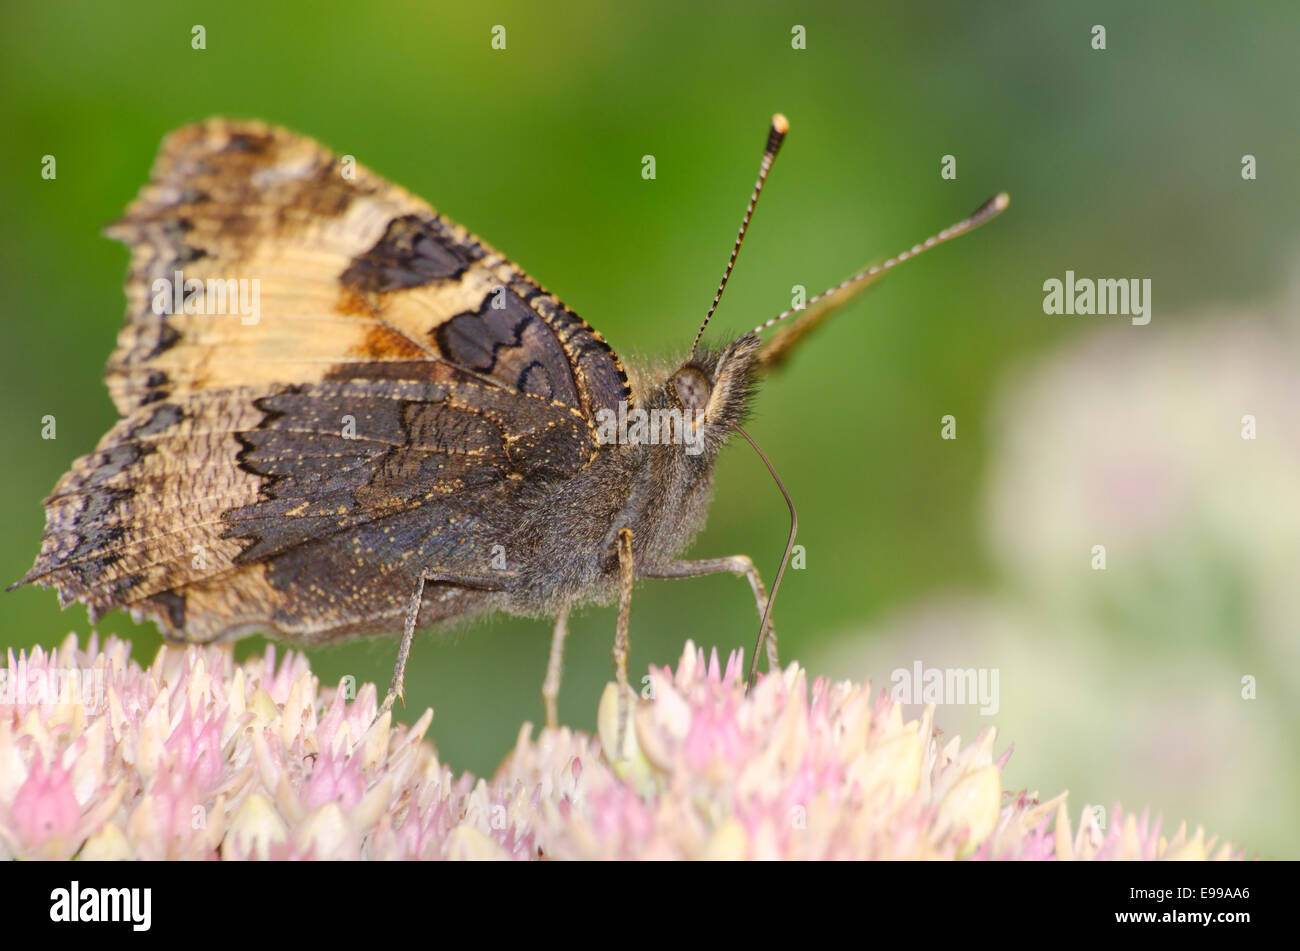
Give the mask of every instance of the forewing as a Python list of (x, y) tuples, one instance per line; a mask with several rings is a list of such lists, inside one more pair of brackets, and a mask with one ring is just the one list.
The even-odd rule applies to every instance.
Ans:
[(148, 184), (109, 233), (131, 246), (132, 258), (127, 282), (128, 314), (107, 374), (110, 391), (123, 416), (152, 399), (184, 399), (196, 391), (295, 383), (385, 372), (392, 378), (428, 380), (439, 362), (454, 364), (508, 388), (572, 406), (590, 417), (630, 396), (618, 358), (596, 332), (503, 256), (417, 198), (310, 139), (259, 123), (216, 119), (177, 130), (165, 138)]

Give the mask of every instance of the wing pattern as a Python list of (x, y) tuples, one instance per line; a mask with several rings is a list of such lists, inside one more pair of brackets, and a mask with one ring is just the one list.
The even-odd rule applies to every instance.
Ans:
[[(175, 639), (210, 640), (260, 628), (318, 639), (398, 627), (421, 568), (451, 565), (486, 572), (494, 544), (508, 533), (507, 514), (523, 485), (570, 478), (588, 465), (599, 450), (592, 425), (596, 412), (632, 400), (623, 366), (598, 334), (508, 260), (418, 199), (307, 139), (261, 124), (211, 120), (166, 137), (149, 183), (109, 233), (131, 246), (127, 319), (107, 371), (108, 388), (123, 419), (62, 478), (49, 498), (42, 550), (25, 581), (58, 586), (62, 602), (85, 601), (94, 616), (122, 605), (152, 617)], [(451, 588), (425, 603), (421, 622), (457, 616), (486, 603), (483, 592)]]

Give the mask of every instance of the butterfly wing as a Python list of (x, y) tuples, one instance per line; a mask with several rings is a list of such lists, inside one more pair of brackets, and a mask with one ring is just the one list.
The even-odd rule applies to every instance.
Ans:
[[(58, 484), (49, 499), (41, 554), (24, 580), (57, 585), (64, 604), (82, 599), (95, 615), (125, 605), (155, 618), (173, 636), (203, 641), (261, 627), (317, 639), (398, 626), (421, 569), (451, 564), (483, 573), (519, 492), (529, 480), (568, 478), (586, 466), (598, 450), (591, 422), (598, 410), (630, 397), (621, 365), (601, 337), (503, 257), (405, 192), (301, 137), (258, 124), (213, 120), (167, 136), (150, 182), (111, 233), (131, 245), (127, 320), (108, 368), (108, 387), (123, 418)], [(485, 603), (483, 592), (452, 589), (426, 608), (421, 622), (455, 616)]]
[[(182, 398), (197, 390), (312, 382), (353, 374), (420, 380), (442, 362), (458, 366), (512, 389), (575, 407), (590, 416), (629, 397), (626, 376), (616, 355), (593, 329), (495, 250), (412, 195), (309, 139), (261, 124), (216, 119), (177, 130), (164, 139), (150, 182), (109, 233), (131, 246), (132, 258), (127, 283), (128, 319), (108, 368), (108, 387), (122, 415), (162, 395)], [(187, 304), (184, 282), (195, 281)]]

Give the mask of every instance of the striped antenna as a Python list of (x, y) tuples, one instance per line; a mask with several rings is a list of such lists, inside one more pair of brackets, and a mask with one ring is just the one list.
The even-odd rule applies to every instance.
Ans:
[(704, 331), (719, 303), (734, 266), (753, 213), (771, 167), (789, 129), (789, 123), (784, 115), (777, 113), (772, 118), (766, 145), (760, 165), (759, 173), (725, 271), (712, 303), (694, 339), (691, 350), (693, 356)]
[(1004, 191), (992, 197), (966, 218), (880, 264), (867, 268), (809, 300), (804, 307), (789, 309), (754, 328), (753, 333), (760, 334), (778, 323), (795, 314), (803, 315), (766, 347), (759, 358), (765, 366), (773, 366), (783, 359), (795, 342), (825, 319), (831, 312), (844, 304), (894, 267), (938, 245), (967, 233), (995, 217), (1008, 207), (1010, 198)]

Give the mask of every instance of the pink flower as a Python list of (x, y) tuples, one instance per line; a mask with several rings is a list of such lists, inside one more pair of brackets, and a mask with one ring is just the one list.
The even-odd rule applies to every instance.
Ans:
[(1002, 790), (1001, 772), (1010, 751), (995, 756), (992, 729), (964, 747), (958, 738), (941, 741), (929, 708), (919, 721), (904, 722), (901, 707), (860, 684), (813, 681), (796, 664), (763, 679), (747, 694), (738, 653), (724, 666), (689, 643), (676, 669), (651, 670), (649, 698), (628, 697), (624, 744), (618, 748), (619, 696), (611, 684), (599, 709), (599, 739), (571, 731), (521, 728), (515, 747), (491, 781), (450, 772), (425, 739), (432, 711), (408, 727), (378, 718), (375, 686), (322, 688), (302, 655), (289, 653), (277, 664), (274, 649), (239, 666), (219, 647), (161, 650), (148, 670), (130, 662), (127, 644), (92, 639), (83, 651), (70, 636), (58, 650), (10, 656), (4, 684), (19, 676), (48, 681), (59, 671), (97, 671), (97, 702), (0, 699), (0, 858), (284, 859), (431, 858), (1085, 858), (1238, 857), (1230, 847), (1180, 827), (1171, 840), (1145, 815), (1085, 809), (1075, 833), (1062, 794), (1046, 801)]
[(47, 768), (38, 752), (30, 772), (14, 799), (10, 811), (12, 830), (23, 849), (42, 857), (56, 857), (69, 847), (69, 840), (77, 828), (81, 810), (72, 788), (70, 771), (62, 768), (56, 762)]
[(206, 717), (187, 712), (182, 717), (167, 739), (165, 745), (170, 769), (188, 777), (198, 789), (207, 791), (216, 785), (224, 769), (222, 760), (220, 722), (218, 716)]
[(305, 802), (310, 809), (328, 802), (337, 802), (344, 810), (351, 810), (360, 802), (364, 789), (365, 780), (358, 762), (353, 760), (337, 759), (327, 751), (316, 758), (310, 772), (305, 791)]

